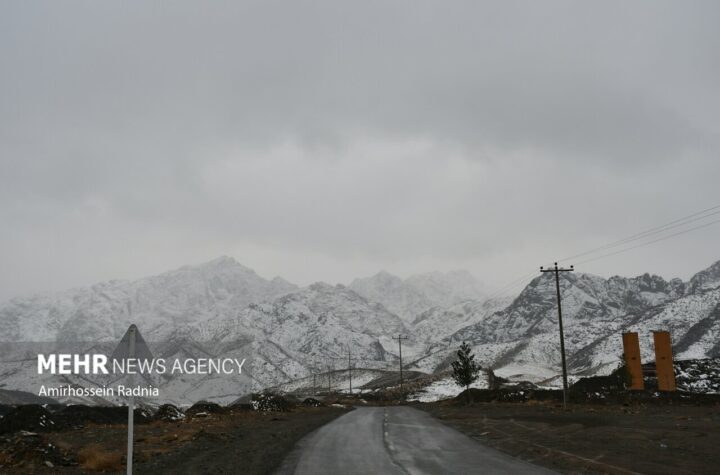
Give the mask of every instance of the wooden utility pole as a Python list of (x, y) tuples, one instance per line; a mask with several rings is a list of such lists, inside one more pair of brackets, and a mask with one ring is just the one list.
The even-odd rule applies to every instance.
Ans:
[(404, 395), (403, 390), (403, 377), (402, 354), (402, 340), (407, 340), (408, 338), (407, 336), (403, 336), (399, 334), (398, 337), (392, 337), (392, 339), (396, 339), (398, 341), (399, 349), (399, 357), (400, 371), (399, 375), (400, 379), (400, 389), (401, 397)]
[(327, 380), (328, 394), (330, 394), (331, 390), (331, 368), (329, 363), (328, 361), (327, 368)]
[(348, 361), (349, 381), (349, 391), (352, 396), (352, 373), (351, 358), (351, 354), (349, 346), (348, 348)]
[(560, 343), (563, 378), (563, 408), (566, 409), (567, 399), (567, 392), (568, 388), (566, 360), (563, 325), (562, 319), (561, 300), (559, 277), (560, 272), (570, 272), (574, 271), (574, 266), (571, 265), (570, 268), (559, 268), (556, 261), (553, 268), (545, 269), (541, 266), (540, 273), (553, 272), (555, 275), (558, 315), (559, 321)]

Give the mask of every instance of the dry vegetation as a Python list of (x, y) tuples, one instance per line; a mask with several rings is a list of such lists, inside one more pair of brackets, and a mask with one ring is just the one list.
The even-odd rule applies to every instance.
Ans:
[[(236, 473), (238, 460), (243, 459), (243, 473), (271, 473), (302, 436), (347, 411), (336, 407), (309, 407), (297, 406), (286, 412), (259, 412), (243, 409), (230, 410), (172, 421), (156, 421), (135, 425), (134, 473)], [(80, 427), (53, 432), (28, 434), (18, 433), (0, 436), (0, 473), (123, 473), (125, 465), (126, 429), (125, 424), (103, 424), (87, 423)]]
[(123, 469), (124, 465), (123, 455), (115, 449), (110, 450), (98, 444), (94, 444), (79, 450), (77, 454), (78, 461), (81, 468), (92, 471), (101, 471), (105, 472), (112, 471), (119, 471)]

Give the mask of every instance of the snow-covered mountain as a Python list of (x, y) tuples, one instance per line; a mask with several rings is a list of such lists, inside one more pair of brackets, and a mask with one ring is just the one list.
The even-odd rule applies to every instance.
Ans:
[(58, 293), (37, 295), (29, 298), (17, 298), (0, 307), (0, 341), (119, 341), (131, 323), (139, 324), (148, 340), (159, 341), (183, 324), (207, 321), (219, 315), (235, 314), (250, 304), (269, 300), (295, 290), (296, 286), (280, 278), (268, 281), (229, 257), (221, 257), (197, 266), (188, 266), (155, 276), (133, 281), (111, 281)]
[[(349, 287), (317, 283), (301, 289), (279, 278), (268, 281), (232, 259), (224, 257), (201, 265), (187, 267), (135, 281), (113, 281), (59, 293), (14, 299), (0, 307), (0, 342), (44, 341), (67, 345), (79, 341), (110, 348), (121, 338), (131, 323), (136, 323), (155, 354), (168, 358), (195, 357), (251, 357), (251, 376), (259, 387), (270, 387), (323, 372), (347, 369), (349, 351), (353, 367), (395, 371), (398, 363), (398, 346), (393, 337), (402, 334), (410, 337), (402, 343), (406, 368), (429, 372), (444, 371), (462, 340), (470, 342), (483, 366), (494, 367), (499, 375), (549, 382), (559, 374), (558, 335), (554, 280), (548, 273), (537, 277), (514, 299), (486, 300), (477, 282), (468, 273), (431, 273), (402, 280), (384, 272), (367, 279), (356, 279)], [(686, 282), (653, 276), (603, 278), (578, 272), (562, 274), (561, 282), (568, 363), (574, 375), (610, 372), (622, 354), (620, 334), (624, 331), (639, 331), (644, 361), (652, 361), (652, 330), (670, 330), (678, 358), (720, 357), (720, 261)], [(239, 396), (231, 383), (219, 377), (162, 379), (155, 383), (176, 403), (208, 398), (227, 402)], [(0, 378), (2, 388), (32, 390), (37, 384), (34, 355), (16, 353), (1, 355)], [(65, 376), (64, 383), (85, 384), (89, 382)]]
[(317, 283), (263, 304), (252, 304), (234, 318), (218, 317), (208, 323), (210, 335), (209, 339), (218, 345), (231, 344), (237, 340), (250, 337), (256, 343), (254, 355), (256, 367), (261, 368), (254, 376), (265, 385), (271, 385), (305, 376), (311, 372), (319, 372), (347, 367), (348, 351), (354, 366), (384, 368), (396, 360), (391, 336), (408, 331), (399, 317), (389, 312), (381, 305), (367, 300), (343, 285), (332, 286), (322, 283)]
[[(155, 354), (168, 359), (194, 357), (241, 357), (251, 359), (249, 367), (258, 386), (268, 386), (307, 375), (311, 372), (346, 367), (348, 349), (355, 365), (383, 367), (395, 363), (393, 335), (409, 333), (401, 319), (376, 302), (371, 302), (344, 286), (319, 283), (300, 289), (279, 278), (268, 281), (230, 258), (224, 257), (198, 266), (189, 266), (159, 275), (131, 282), (114, 281), (55, 294), (14, 299), (0, 309), (0, 320), (3, 324), (0, 342), (36, 342), (60, 342), (80, 353), (98, 345), (111, 349), (122, 337), (130, 324), (136, 323)], [(162, 392), (172, 395), (173, 402), (190, 402), (202, 398), (202, 391), (207, 390), (228, 400), (235, 400), (239, 395), (219, 378), (200, 378), (194, 377), (156, 381)], [(18, 351), (5, 356), (0, 374), (3, 387), (27, 388), (38, 385), (35, 356), (18, 357)], [(53, 378), (56, 383), (89, 384), (76, 377)]]
[(445, 273), (437, 272), (415, 275), (403, 280), (398, 277), (383, 271), (371, 277), (354, 280), (350, 285), (351, 289), (370, 300), (383, 304), (387, 309), (401, 317), (405, 322), (412, 322), (421, 314), (433, 308), (443, 309), (470, 300), (479, 300), (486, 294), (482, 286), (468, 271), (461, 270)]
[[(595, 374), (608, 372), (618, 364), (622, 353), (621, 333), (636, 330), (640, 335), (643, 361), (653, 361), (652, 330), (669, 330), (674, 341), (674, 350), (678, 358), (701, 358), (715, 356), (718, 350), (717, 340), (720, 333), (720, 262), (692, 277), (688, 284), (676, 279), (666, 281), (658, 276), (644, 275), (634, 278), (612, 277), (608, 279), (581, 273), (563, 273), (560, 280), (563, 303), (563, 318), (569, 370), (577, 374)], [(500, 375), (540, 381), (556, 376), (560, 369), (559, 341), (554, 276), (545, 274), (533, 280), (509, 306), (457, 331), (442, 341), (431, 346), (427, 356), (414, 363), (418, 369), (437, 368), (446, 364), (449, 351), (465, 340), (473, 345), (480, 361), (499, 370)]]
[(418, 315), (412, 323), (412, 331), (416, 338), (422, 341), (431, 342), (439, 341), (454, 334), (464, 328), (474, 325), (479, 325), (495, 313), (507, 307), (512, 301), (512, 297), (505, 297), (482, 300), (469, 300), (446, 308), (440, 307), (433, 307)]

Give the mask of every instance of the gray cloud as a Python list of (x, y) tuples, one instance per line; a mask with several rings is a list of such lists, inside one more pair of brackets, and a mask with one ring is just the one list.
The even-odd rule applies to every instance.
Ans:
[[(0, 168), (0, 214), (5, 230), (0, 236), (0, 298), (43, 289), (57, 289), (114, 277), (132, 277), (228, 253), (265, 275), (280, 274), (303, 283), (315, 280), (343, 281), (381, 267), (400, 273), (465, 266), (490, 283), (499, 283), (554, 256), (571, 254), (716, 203), (717, 195), (720, 88), (719, 32), (716, 26), (720, 10), (714, 2), (602, 2), (591, 6), (574, 2), (260, 2), (62, 2), (6, 4), (0, 12)], [(630, 274), (647, 270), (684, 276), (715, 259), (718, 231), (711, 227), (701, 233), (592, 265), (589, 272)]]

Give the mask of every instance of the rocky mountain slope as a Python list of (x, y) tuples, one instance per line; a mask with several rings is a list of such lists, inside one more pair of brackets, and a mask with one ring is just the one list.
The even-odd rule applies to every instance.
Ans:
[(413, 334), (418, 340), (430, 342), (440, 341), (467, 327), (480, 324), (488, 319), (495, 313), (507, 307), (512, 301), (512, 297), (503, 297), (484, 300), (469, 300), (446, 308), (442, 307), (433, 307), (419, 314), (411, 324)]
[[(132, 323), (136, 323), (156, 356), (168, 359), (194, 357), (247, 357), (251, 363), (246, 367), (259, 388), (305, 376), (313, 371), (325, 371), (346, 366), (348, 348), (355, 365), (372, 366), (388, 365), (397, 358), (388, 348), (395, 348), (390, 336), (408, 332), (402, 320), (378, 303), (369, 301), (346, 287), (319, 283), (300, 289), (278, 278), (268, 281), (229, 258), (221, 258), (199, 266), (189, 266), (157, 276), (132, 282), (115, 281), (52, 295), (13, 300), (0, 309), (0, 319), (6, 323), (0, 341), (19, 343), (12, 347), (19, 350), (5, 355), (0, 377), (7, 388), (40, 386), (41, 382), (35, 371), (37, 348), (49, 349), (47, 345), (38, 346), (38, 342), (59, 342), (78, 353), (93, 348), (110, 351)], [(216, 377), (187, 377), (152, 381), (164, 392), (172, 394), (172, 402), (186, 402), (204, 398), (203, 391), (210, 391), (229, 400), (237, 399), (233, 384)], [(45, 378), (48, 384), (90, 384), (74, 376)]]
[[(677, 358), (702, 358), (714, 356), (718, 349), (716, 343), (720, 328), (720, 263), (716, 263), (685, 283), (677, 279), (666, 281), (660, 277), (646, 274), (635, 278), (612, 277), (608, 279), (581, 273), (566, 273), (561, 276), (564, 323), (569, 369), (576, 374), (596, 374), (609, 372), (618, 363), (622, 353), (621, 332), (636, 331), (640, 334), (642, 355), (645, 361), (653, 361), (652, 330), (670, 330)], [(500, 370), (500, 375), (541, 381), (552, 378), (559, 373), (559, 342), (554, 277), (547, 274), (535, 278), (508, 307), (459, 330), (431, 348), (427, 356), (415, 362), (416, 367), (426, 369), (445, 365), (449, 349), (465, 341), (472, 344), (481, 361)]]
[[(353, 367), (381, 370), (397, 370), (398, 348), (392, 337), (402, 333), (410, 338), (402, 343), (406, 368), (430, 373), (445, 370), (461, 341), (468, 341), (475, 350), (478, 360), (503, 376), (556, 384), (559, 371), (558, 335), (554, 280), (547, 274), (536, 277), (515, 299), (483, 300), (477, 281), (466, 273), (428, 274), (403, 280), (386, 273), (354, 281), (349, 287), (317, 283), (301, 289), (279, 278), (267, 280), (228, 257), (134, 281), (113, 281), (50, 295), (15, 299), (0, 307), (0, 342), (48, 342), (72, 347), (73, 342), (84, 342), (83, 352), (94, 347), (110, 351), (131, 323), (136, 323), (155, 354), (168, 358), (199, 357), (250, 357), (248, 372), (257, 387), (268, 387), (316, 374), (348, 368), (348, 350)], [(624, 331), (639, 331), (644, 361), (653, 360), (651, 330), (670, 330), (678, 358), (703, 358), (720, 356), (720, 261), (686, 282), (647, 275), (632, 278), (614, 277), (607, 279), (577, 272), (563, 274), (561, 281), (567, 352), (572, 375), (608, 373), (617, 364), (622, 351), (620, 334)], [(184, 403), (210, 397), (224, 402), (238, 398), (238, 387), (220, 376), (163, 378), (154, 381), (173, 403)], [(31, 350), (3, 352), (7, 345), (0, 345), (0, 388), (37, 391), (36, 357)], [(56, 379), (54, 383), (92, 384), (71, 376)]]
[(183, 324), (207, 321), (219, 315), (234, 315), (252, 303), (269, 300), (295, 290), (296, 286), (280, 278), (268, 281), (229, 257), (222, 257), (198, 266), (188, 266), (155, 276), (133, 281), (111, 281), (63, 292), (14, 299), (0, 307), (0, 341), (118, 341), (131, 323), (137, 323), (148, 340), (161, 340)]
[(478, 281), (468, 271), (454, 271), (446, 273), (436, 272), (412, 276), (404, 280), (398, 277), (383, 271), (371, 277), (360, 279), (356, 279), (350, 284), (350, 288), (359, 294), (372, 301), (378, 302), (407, 322), (411, 322), (422, 313), (434, 308), (443, 309), (466, 301), (482, 299), (486, 292)]

